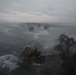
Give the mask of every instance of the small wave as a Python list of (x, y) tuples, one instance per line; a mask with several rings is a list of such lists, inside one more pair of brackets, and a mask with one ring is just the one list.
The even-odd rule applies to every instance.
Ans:
[(40, 31), (36, 33), (34, 33), (34, 39), (38, 39), (40, 37), (38, 36), (46, 35), (44, 36), (48, 35), (48, 31), (44, 30), (42, 31)]
[(8, 68), (9, 72), (10, 72), (16, 68), (20, 66), (17, 65), (17, 63), (19, 60), (17, 57), (11, 54), (10, 55), (6, 55), (0, 56), (0, 67), (1, 69)]
[(37, 32), (39, 33), (34, 33), (37, 35), (48, 35), (48, 31), (44, 30), (42, 31)]

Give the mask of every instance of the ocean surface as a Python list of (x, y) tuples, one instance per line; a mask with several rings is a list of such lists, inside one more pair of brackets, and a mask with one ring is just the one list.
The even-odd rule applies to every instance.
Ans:
[[(35, 23), (37, 24), (29, 23), (0, 23), (0, 75), (38, 75), (36, 74), (40, 75), (41, 74), (37, 71), (39, 70), (35, 68), (37, 67), (27, 69), (27, 67), (25, 68), (20, 67), (18, 63), (19, 62), (23, 61), (18, 57), (21, 55), (24, 48), (27, 44), (31, 43), (35, 43), (39, 46), (38, 47), (42, 52), (42, 53), (46, 55), (49, 54), (50, 51), (50, 54), (54, 54), (56, 52), (52, 49), (57, 42), (58, 38), (60, 34), (64, 33), (75, 38), (76, 40), (76, 25), (74, 24), (75, 25), (69, 24), (71, 25), (67, 24), (45, 24), (39, 23), (41, 24)], [(31, 27), (35, 28), (33, 30), (29, 30), (30, 26)], [(48, 26), (49, 27), (45, 29), (44, 26)]]

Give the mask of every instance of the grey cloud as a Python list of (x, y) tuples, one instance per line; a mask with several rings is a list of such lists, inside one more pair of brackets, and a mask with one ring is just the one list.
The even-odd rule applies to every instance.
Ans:
[(73, 18), (73, 16), (75, 20), (76, 16), (75, 12), (76, 14), (76, 8), (75, 10), (76, 4), (76, 0), (0, 0), (0, 12), (7, 13), (16, 14), (13, 12), (24, 12), (31, 13), (32, 14), (42, 16), (40, 15), (45, 14), (51, 16), (64, 17), (63, 19), (61, 17), (60, 21), (61, 19), (64, 20), (66, 20), (70, 18), (68, 17), (72, 18), (71, 17)]

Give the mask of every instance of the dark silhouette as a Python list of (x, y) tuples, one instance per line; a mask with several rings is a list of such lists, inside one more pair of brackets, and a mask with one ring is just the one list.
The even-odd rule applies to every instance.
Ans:
[(33, 26), (28, 23), (28, 27), (30, 32), (34, 31), (34, 26)]
[(48, 29), (49, 27), (50, 26), (46, 25), (45, 24), (44, 29)]
[(39, 24), (38, 23), (37, 28), (40, 28), (42, 26)]
[(30, 26), (29, 29), (29, 31), (34, 31), (34, 26)]
[(76, 43), (73, 38), (69, 38), (67, 35), (64, 34), (60, 35), (59, 40), (60, 43), (53, 48), (59, 52), (59, 55), (62, 61), (61, 65), (63, 70), (63, 74), (66, 75), (76, 75), (76, 53), (75, 53), (71, 56), (70, 57), (69, 51), (70, 47), (76, 44)]

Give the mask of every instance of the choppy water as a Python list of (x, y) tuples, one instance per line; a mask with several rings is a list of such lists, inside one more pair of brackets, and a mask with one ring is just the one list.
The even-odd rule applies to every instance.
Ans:
[(51, 48), (53, 47), (56, 42), (58, 37), (61, 33), (65, 33), (71, 35), (75, 38), (76, 38), (76, 26), (52, 26), (52, 25), (46, 30), (43, 25), (40, 27), (38, 28), (35, 24), (34, 27), (36, 29), (33, 29), (35, 30), (30, 32), (28, 26), (29, 25), (23, 24), (25, 25), (17, 24), (12, 24), (6, 23), (8, 24), (0, 24), (0, 75), (37, 75), (36, 71), (37, 72), (38, 71), (31, 70), (31, 67), (29, 72), (26, 67), (26, 69), (21, 68), (18, 64), (19, 61), (20, 63), (20, 59), (19, 56), (22, 52), (26, 44), (27, 45), (29, 43), (34, 42), (38, 45), (39, 49), (43, 51), (44, 52), (48, 51), (47, 52), (50, 50), (51, 54), (52, 52), (54, 53)]
[(11, 54), (7, 55), (0, 56), (0, 68), (2, 69), (7, 68), (9, 72), (10, 72), (16, 68), (20, 66), (17, 65), (17, 63), (19, 60), (17, 57)]

